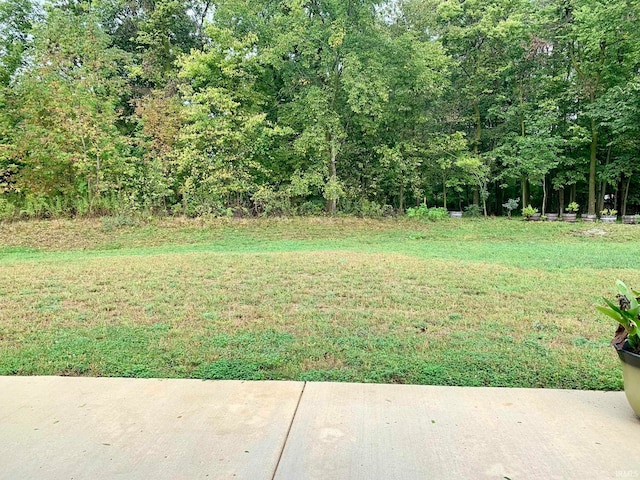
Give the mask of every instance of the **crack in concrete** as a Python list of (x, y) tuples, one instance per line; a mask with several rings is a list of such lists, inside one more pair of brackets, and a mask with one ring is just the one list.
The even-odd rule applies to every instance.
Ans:
[(303, 385), (295, 408), (286, 434), (280, 452), (271, 480), (274, 480), (277, 474), (279, 466), (288, 442), (292, 427), (297, 415), (298, 409), (301, 403), (302, 398), (307, 384), (306, 380)]

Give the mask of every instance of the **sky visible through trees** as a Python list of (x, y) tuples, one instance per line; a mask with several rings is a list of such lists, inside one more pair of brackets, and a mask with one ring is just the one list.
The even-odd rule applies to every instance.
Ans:
[(385, 3), (366, 0), (111, 0), (43, 2), (27, 0), (0, 0), (0, 219), (109, 214), (125, 211), (194, 215), (238, 213), (260, 215), (343, 213), (373, 215), (423, 204), (457, 210), (474, 205), (487, 214), (507, 214), (502, 204), (513, 197), (544, 212), (559, 212), (575, 200), (586, 215), (611, 207), (626, 215), (640, 212), (640, 0), (395, 0)]

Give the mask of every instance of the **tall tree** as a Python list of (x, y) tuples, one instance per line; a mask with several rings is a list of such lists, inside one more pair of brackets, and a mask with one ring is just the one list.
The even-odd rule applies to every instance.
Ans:
[(53, 8), (48, 11), (46, 23), (39, 24), (34, 31), (34, 57), (16, 79), (15, 90), (21, 101), (15, 142), (15, 159), (20, 168), (16, 182), (21, 191), (27, 195), (51, 197), (58, 195), (73, 197), (80, 193), (88, 200), (90, 207), (105, 193), (121, 187), (127, 174), (126, 143), (116, 128), (119, 95), (124, 86), (121, 65), (127, 60), (122, 52), (109, 46), (109, 39), (91, 14), (74, 14)]
[(18, 167), (13, 156), (13, 139), (15, 132), (15, 127), (18, 120), (17, 108), (21, 101), (11, 91), (10, 85), (17, 72), (23, 67), (25, 55), (31, 44), (30, 32), (32, 27), (32, 22), (37, 20), (38, 14), (37, 10), (30, 0), (6, 0), (0, 3), (0, 194), (13, 190), (13, 186)]
[(261, 159), (270, 149), (271, 139), (281, 134), (282, 130), (270, 123), (262, 110), (264, 101), (256, 85), (261, 69), (254, 51), (255, 35), (249, 34), (242, 38), (235, 38), (230, 30), (211, 25), (207, 30), (211, 40), (202, 51), (194, 52), (181, 62), (180, 76), (184, 81), (181, 86), (184, 100), (184, 125), (181, 130), (178, 149), (177, 174), (185, 213), (198, 213), (198, 203), (208, 211), (219, 212), (230, 206), (240, 206), (247, 201), (256, 190), (256, 183), (263, 168)]
[(598, 160), (603, 113), (612, 106), (606, 102), (606, 92), (617, 85), (623, 85), (633, 76), (637, 75), (637, 49), (635, 40), (640, 10), (638, 2), (634, 0), (626, 1), (605, 2), (600, 0), (576, 0), (557, 5), (566, 31), (561, 47), (566, 52), (570, 74), (566, 77), (569, 84), (568, 97), (578, 108), (572, 112), (579, 124), (588, 131), (589, 139), (588, 150), (589, 154), (588, 169), (588, 214), (596, 214), (596, 188)]

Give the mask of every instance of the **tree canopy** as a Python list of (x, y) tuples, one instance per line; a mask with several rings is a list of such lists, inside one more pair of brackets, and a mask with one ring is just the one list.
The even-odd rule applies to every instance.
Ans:
[(576, 200), (584, 213), (594, 214), (606, 207), (625, 213), (640, 213), (640, 0), (437, 0), (96, 0), (58, 0), (54, 1), (2, 0), (0, 4), (0, 219), (34, 216), (82, 215), (135, 211), (191, 215), (244, 215), (344, 213), (377, 215), (423, 204), (457, 210), (476, 205), (476, 211), (502, 216), (507, 198), (516, 198), (545, 212), (559, 212)]

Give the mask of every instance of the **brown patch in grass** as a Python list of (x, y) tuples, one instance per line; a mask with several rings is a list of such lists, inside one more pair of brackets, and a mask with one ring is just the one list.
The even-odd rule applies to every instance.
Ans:
[(344, 367), (344, 360), (328, 352), (319, 358), (308, 358), (303, 360), (301, 364), (301, 368), (305, 371), (314, 370), (326, 370), (339, 369)]

